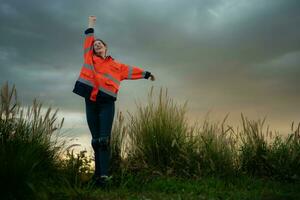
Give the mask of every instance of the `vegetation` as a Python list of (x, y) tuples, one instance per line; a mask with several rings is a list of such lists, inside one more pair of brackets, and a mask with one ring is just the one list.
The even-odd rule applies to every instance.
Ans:
[(300, 170), (300, 123), (296, 126), (292, 123), (291, 132), (285, 138), (281, 135), (272, 135), (268, 128), (264, 131), (265, 119), (256, 121), (249, 120), (241, 114), (242, 124), (242, 130), (234, 130), (232, 126), (226, 124), (228, 114), (221, 123), (210, 122), (209, 120), (189, 126), (186, 117), (187, 102), (183, 105), (177, 105), (162, 88), (156, 100), (152, 87), (149, 93), (148, 104), (137, 104), (137, 111), (133, 114), (129, 113), (126, 119), (121, 112), (117, 113), (112, 131), (111, 150), (111, 166), (110, 171), (113, 176), (113, 180), (107, 189), (96, 189), (89, 181), (93, 171), (93, 159), (84, 151), (75, 154), (73, 150), (76, 145), (66, 146), (66, 142), (60, 138), (60, 132), (64, 119), (57, 123), (57, 110), (53, 112), (51, 106), (42, 113), (42, 104), (33, 99), (33, 105), (27, 108), (23, 108), (18, 101), (15, 86), (10, 90), (7, 83), (2, 86), (1, 92), (0, 149), (0, 181), (1, 199), (174, 199), (296, 199), (300, 197), (300, 186), (299, 182)]

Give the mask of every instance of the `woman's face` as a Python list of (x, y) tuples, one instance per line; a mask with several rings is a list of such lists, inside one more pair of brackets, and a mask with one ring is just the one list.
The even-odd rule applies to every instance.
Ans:
[(107, 49), (103, 43), (101, 41), (97, 40), (96, 40), (93, 45), (94, 50), (97, 55), (105, 55)]

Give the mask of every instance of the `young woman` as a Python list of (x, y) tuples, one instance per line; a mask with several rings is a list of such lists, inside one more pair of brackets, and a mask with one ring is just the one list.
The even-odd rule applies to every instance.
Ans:
[(107, 55), (107, 44), (100, 39), (94, 39), (94, 29), (96, 21), (96, 16), (90, 16), (88, 29), (85, 30), (84, 53), (84, 63), (81, 69), (80, 74), (74, 86), (73, 92), (85, 98), (86, 112), (87, 123), (92, 136), (92, 141), (91, 143), (94, 151), (95, 161), (95, 173), (93, 177), (97, 185), (103, 185), (109, 177), (108, 172), (108, 166), (110, 155), (109, 147), (111, 132), (115, 109), (115, 104), (121, 81), (125, 80), (146, 79), (150, 78), (151, 82), (155, 80), (154, 75), (136, 66), (132, 66), (122, 63)]

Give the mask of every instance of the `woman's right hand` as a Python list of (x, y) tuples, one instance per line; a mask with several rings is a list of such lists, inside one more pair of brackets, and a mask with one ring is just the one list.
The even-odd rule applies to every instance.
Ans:
[(88, 20), (89, 28), (94, 28), (96, 23), (96, 16), (92, 15), (93, 16), (89, 16)]

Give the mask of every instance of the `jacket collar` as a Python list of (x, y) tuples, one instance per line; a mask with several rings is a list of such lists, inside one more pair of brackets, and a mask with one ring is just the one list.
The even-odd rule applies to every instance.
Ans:
[(109, 55), (108, 56), (107, 55), (105, 59), (110, 60), (114, 59)]
[(104, 62), (109, 61), (114, 59), (109, 55), (105, 57), (107, 58), (103, 58), (99, 56), (95, 55), (93, 55), (95, 60), (100, 60)]

